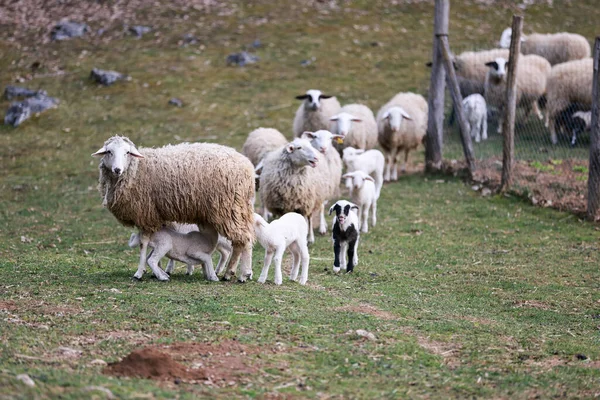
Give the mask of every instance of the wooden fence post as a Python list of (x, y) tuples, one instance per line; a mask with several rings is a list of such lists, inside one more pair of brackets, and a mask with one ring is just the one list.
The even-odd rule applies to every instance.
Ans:
[(600, 98), (599, 100), (600, 92), (599, 64), (600, 62), (600, 36), (596, 38), (594, 48), (593, 75), (592, 98), (592, 109), (591, 122), (589, 168), (588, 183), (588, 192), (587, 215), (588, 219), (594, 221), (600, 204)]
[(461, 140), (469, 174), (469, 178), (472, 178), (475, 167), (471, 137), (464, 114), (462, 106), (462, 98), (451, 56), (448, 38), (447, 36), (440, 36), (442, 47), (442, 52), (444, 64), (448, 80), (448, 84), (453, 102), (455, 113), (458, 119), (461, 133)]
[(512, 23), (512, 33), (507, 77), (506, 98), (506, 106), (502, 129), (503, 137), (503, 158), (502, 173), (500, 191), (504, 192), (508, 190), (512, 183), (514, 159), (514, 131), (516, 107), (517, 89), (517, 69), (521, 46), (521, 34), (523, 23), (523, 16), (518, 16), (514, 15)]
[(445, 72), (442, 63), (442, 55), (440, 35), (447, 35), (449, 22), (449, 0), (435, 0), (434, 32), (433, 39), (433, 48), (431, 76), (428, 100), (428, 119), (427, 134), (425, 138), (425, 170), (428, 172), (433, 172), (441, 170), (442, 162), (443, 129), (444, 110)]

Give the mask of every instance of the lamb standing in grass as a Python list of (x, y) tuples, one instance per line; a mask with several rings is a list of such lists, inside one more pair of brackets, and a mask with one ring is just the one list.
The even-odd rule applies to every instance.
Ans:
[(282, 285), (282, 273), (281, 266), (284, 250), (289, 249), (292, 256), (292, 268), (290, 274), (290, 280), (297, 281), (300, 264), (302, 264), (302, 271), (299, 282), (301, 285), (305, 285), (308, 277), (309, 259), (309, 253), (307, 244), (308, 226), (305, 218), (301, 215), (297, 213), (290, 212), (285, 214), (278, 219), (268, 223), (258, 214), (254, 213), (254, 225), (256, 237), (259, 242), (265, 249), (265, 257), (264, 266), (258, 281), (260, 283), (265, 283), (271, 262), (274, 260), (275, 264), (275, 274), (274, 281), (276, 285)]
[(374, 179), (370, 176), (362, 171), (357, 171), (344, 174), (342, 178), (350, 179), (353, 187), (352, 202), (359, 207), (358, 213), (359, 217), (359, 222), (358, 227), (362, 233), (368, 233), (368, 218), (370, 210), (372, 226), (376, 226), (376, 219), (378, 195)]
[[(362, 171), (372, 176), (374, 180), (377, 191), (377, 197), (379, 197), (383, 183), (383, 175), (385, 163), (385, 156), (378, 150), (374, 149), (368, 150), (356, 149), (352, 147), (346, 147), (343, 151), (343, 155), (342, 159), (346, 166), (347, 172)], [(352, 196), (352, 180), (347, 178), (346, 185), (350, 192), (350, 196)]]
[[(334, 244), (334, 261), (333, 272), (338, 273), (343, 266), (347, 273), (351, 273), (358, 262), (358, 253), (357, 251), (360, 234), (358, 228), (358, 217), (356, 213), (358, 206), (345, 200), (338, 200), (329, 210), (329, 216), (334, 210), (336, 214), (333, 219), (332, 232), (332, 237)], [(346, 253), (347, 255), (347, 264), (346, 261)]]
[[(253, 218), (254, 188), (254, 170), (250, 161), (232, 148), (214, 144), (205, 143), (170, 145), (158, 149), (146, 148), (139, 149), (126, 137), (115, 136), (105, 141), (104, 146), (92, 155), (102, 157), (99, 166), (99, 190), (103, 199), (103, 204), (124, 226), (136, 226), (142, 233), (140, 237), (141, 244), (140, 261), (134, 278), (141, 279), (146, 266), (146, 253), (150, 235), (171, 222), (188, 223), (213, 227), (219, 234), (231, 240), (233, 249), (224, 278), (230, 280), (241, 257), (241, 273), (238, 279), (242, 282), (252, 277), (252, 244), (254, 239)], [(169, 280), (168, 275), (159, 268), (152, 268), (158, 280)]]
[(423, 96), (409, 92), (403, 92), (396, 95), (377, 112), (377, 121), (379, 133), (378, 137), (379, 143), (388, 159), (384, 176), (385, 181), (398, 180), (398, 164), (401, 152), (405, 153), (405, 159), (401, 171), (405, 171), (408, 163), (410, 151), (415, 150), (422, 143), (426, 133), (428, 113), (428, 105)]
[(482, 139), (487, 141), (487, 107), (486, 102), (483, 96), (479, 94), (472, 94), (463, 99), (462, 104), (471, 138), (473, 138), (478, 144)]
[(349, 146), (366, 150), (374, 148), (377, 144), (377, 125), (373, 113), (367, 106), (360, 104), (349, 104), (342, 107), (339, 113), (330, 118), (332, 122), (331, 127), (331, 132), (335, 134), (344, 136), (342, 144), (336, 143), (335, 147), (341, 153), (345, 147)]
[(319, 90), (310, 89), (304, 95), (296, 96), (297, 100), (304, 100), (297, 110), (295, 116), (293, 123), (293, 131), (294, 137), (300, 137), (304, 131), (314, 132), (323, 129), (328, 129), (330, 124), (329, 119), (334, 115), (340, 111), (340, 104), (334, 96), (329, 95), (325, 95)]

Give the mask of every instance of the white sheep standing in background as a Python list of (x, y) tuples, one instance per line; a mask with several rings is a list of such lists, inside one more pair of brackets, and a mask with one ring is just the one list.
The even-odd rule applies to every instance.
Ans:
[[(586, 38), (578, 34), (563, 32), (560, 33), (546, 34), (533, 33), (528, 35), (521, 35), (521, 53), (525, 55), (534, 54), (545, 58), (552, 66), (566, 62), (590, 57), (591, 53), (590, 45)], [(500, 43), (500, 47), (509, 49), (512, 36), (512, 28), (509, 27), (504, 30), (501, 36)]]
[[(343, 151), (342, 159), (346, 166), (347, 172), (362, 171), (372, 176), (374, 180), (377, 191), (377, 197), (379, 198), (384, 179), (383, 180), (383, 175), (385, 164), (385, 156), (378, 150), (374, 149), (368, 150), (356, 149), (352, 147), (346, 147)], [(351, 197), (352, 195), (352, 183), (351, 179), (346, 179), (346, 186), (349, 190)]]
[(247, 138), (242, 147), (242, 154), (246, 156), (252, 163), (256, 167), (268, 152), (272, 151), (286, 144), (288, 141), (281, 132), (276, 129), (260, 127), (249, 133)]
[(483, 96), (479, 94), (472, 94), (463, 99), (462, 104), (464, 113), (470, 134), (471, 137), (478, 143), (482, 140), (487, 140), (487, 107), (486, 102)]
[(343, 148), (351, 146), (365, 150), (374, 148), (377, 144), (377, 125), (373, 113), (367, 106), (360, 104), (349, 104), (343, 106), (337, 114), (331, 117), (331, 132), (335, 134), (344, 136), (342, 144), (337, 143), (334, 145), (341, 154)]
[(378, 196), (374, 179), (369, 175), (362, 171), (356, 171), (344, 174), (342, 178), (350, 179), (353, 187), (352, 202), (359, 207), (358, 213), (359, 217), (359, 222), (358, 226), (361, 232), (366, 233), (368, 232), (368, 218), (370, 210), (372, 226), (376, 225), (377, 202)]
[(426, 134), (428, 113), (428, 105), (423, 96), (409, 92), (403, 92), (397, 94), (377, 112), (377, 121), (379, 133), (378, 137), (379, 143), (382, 148), (387, 159), (386, 169), (384, 175), (384, 181), (398, 180), (398, 165), (401, 152), (405, 154), (402, 172), (406, 171), (410, 152), (416, 149), (423, 141)]
[(458, 55), (453, 58), (453, 63), (459, 83), (461, 94), (464, 97), (475, 93), (484, 94), (484, 89), (485, 79), (488, 69), (485, 64), (500, 57), (508, 59), (509, 55), (509, 50), (505, 49), (491, 49), (489, 50), (464, 52)]
[(329, 119), (339, 111), (341, 107), (339, 101), (333, 96), (324, 94), (319, 90), (312, 89), (307, 91), (305, 95), (296, 96), (297, 100), (304, 100), (297, 110), (295, 116), (293, 123), (293, 131), (294, 137), (300, 137), (304, 131), (309, 131), (313, 132), (323, 129), (328, 129), (330, 124)]
[(271, 262), (274, 260), (275, 264), (275, 271), (274, 282), (277, 286), (282, 284), (282, 275), (281, 264), (285, 250), (288, 248), (292, 256), (292, 267), (290, 273), (290, 280), (297, 281), (300, 264), (302, 265), (302, 271), (299, 282), (302, 286), (307, 283), (309, 263), (310, 258), (307, 244), (308, 226), (305, 218), (297, 213), (291, 212), (285, 214), (278, 219), (268, 223), (258, 214), (254, 213), (254, 225), (256, 237), (259, 242), (265, 249), (265, 258), (264, 265), (258, 280), (259, 283), (265, 283)]

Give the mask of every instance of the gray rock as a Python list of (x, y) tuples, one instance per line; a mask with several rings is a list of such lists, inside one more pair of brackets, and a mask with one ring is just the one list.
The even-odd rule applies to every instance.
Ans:
[(16, 127), (36, 113), (40, 113), (48, 109), (56, 107), (59, 103), (59, 100), (42, 94), (35, 95), (37, 96), (27, 98), (20, 102), (13, 102), (5, 114), (4, 124)]
[(259, 59), (259, 57), (255, 55), (249, 53), (244, 51), (237, 53), (233, 53), (227, 56), (226, 60), (227, 66), (235, 65), (240, 66), (244, 66), (248, 64), (256, 63)]
[(168, 104), (173, 105), (179, 107), (183, 107), (183, 101), (177, 98), (171, 98), (168, 103)]
[(139, 25), (134, 25), (136, 26), (129, 27), (129, 32), (136, 36), (136, 37), (140, 38), (145, 34), (151, 31), (151, 27)]
[(69, 21), (64, 21), (66, 22), (61, 22), (54, 26), (51, 32), (51, 39), (59, 41), (70, 39), (76, 37), (80, 37), (90, 30), (88, 26), (85, 24)]
[(103, 70), (95, 68), (90, 72), (90, 78), (97, 82), (97, 83), (101, 84), (105, 86), (109, 86), (116, 82), (116, 81), (125, 79), (127, 77), (122, 74), (115, 71), (107, 70)]
[(193, 35), (188, 33), (183, 36), (182, 39), (184, 45), (194, 45), (198, 43), (198, 42), (197, 38)]
[(30, 97), (38, 95), (47, 95), (47, 92), (43, 90), (31, 90), (26, 88), (9, 85), (5, 89), (4, 96), (7, 100), (11, 100), (16, 97)]

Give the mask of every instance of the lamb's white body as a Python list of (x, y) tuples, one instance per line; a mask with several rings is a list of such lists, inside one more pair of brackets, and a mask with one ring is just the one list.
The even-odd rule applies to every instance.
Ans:
[(376, 219), (378, 195), (374, 180), (371, 176), (359, 170), (357, 171), (344, 174), (343, 177), (351, 180), (353, 190), (352, 195), (352, 202), (359, 207), (358, 213), (359, 217), (359, 222), (358, 226), (361, 232), (366, 233), (368, 232), (368, 222), (369, 212), (371, 212), (371, 220), (372, 226), (376, 226)]
[(343, 106), (336, 115), (330, 118), (331, 122), (331, 132), (338, 135), (344, 136), (343, 144), (336, 144), (335, 147), (341, 152), (343, 148), (351, 146), (365, 150), (374, 148), (377, 143), (377, 124), (373, 113), (367, 106), (360, 104), (349, 104)]
[(486, 102), (483, 96), (479, 94), (472, 94), (464, 98), (462, 103), (463, 109), (468, 125), (471, 138), (473, 138), (478, 144), (482, 139), (487, 141), (487, 107)]
[(328, 129), (330, 124), (329, 119), (339, 111), (341, 107), (339, 101), (333, 96), (324, 95), (320, 90), (311, 89), (307, 91), (305, 95), (297, 96), (296, 98), (303, 101), (297, 110), (295, 116), (293, 123), (293, 131), (294, 137), (300, 137), (304, 131), (309, 131), (313, 132), (323, 129)]
[[(346, 166), (347, 172), (361, 171), (373, 177), (377, 191), (377, 197), (379, 198), (382, 186), (383, 186), (383, 175), (385, 164), (385, 157), (379, 150), (373, 149), (365, 151), (361, 149), (356, 149), (352, 147), (346, 147), (343, 151), (342, 159)], [(346, 179), (346, 185), (350, 192), (350, 196), (352, 196), (352, 183), (351, 179)]]
[(259, 242), (265, 249), (265, 257), (264, 266), (257, 282), (264, 283), (267, 278), (270, 265), (274, 259), (275, 265), (275, 276), (274, 281), (276, 285), (282, 285), (282, 273), (281, 266), (283, 255), (286, 249), (289, 249), (292, 256), (292, 268), (290, 274), (290, 280), (297, 280), (299, 271), (300, 263), (302, 267), (299, 283), (305, 285), (308, 277), (309, 259), (309, 255), (307, 243), (308, 227), (306, 220), (301, 214), (293, 213), (287, 213), (278, 219), (268, 223), (258, 214), (254, 214), (255, 221), (254, 225), (256, 237)]

